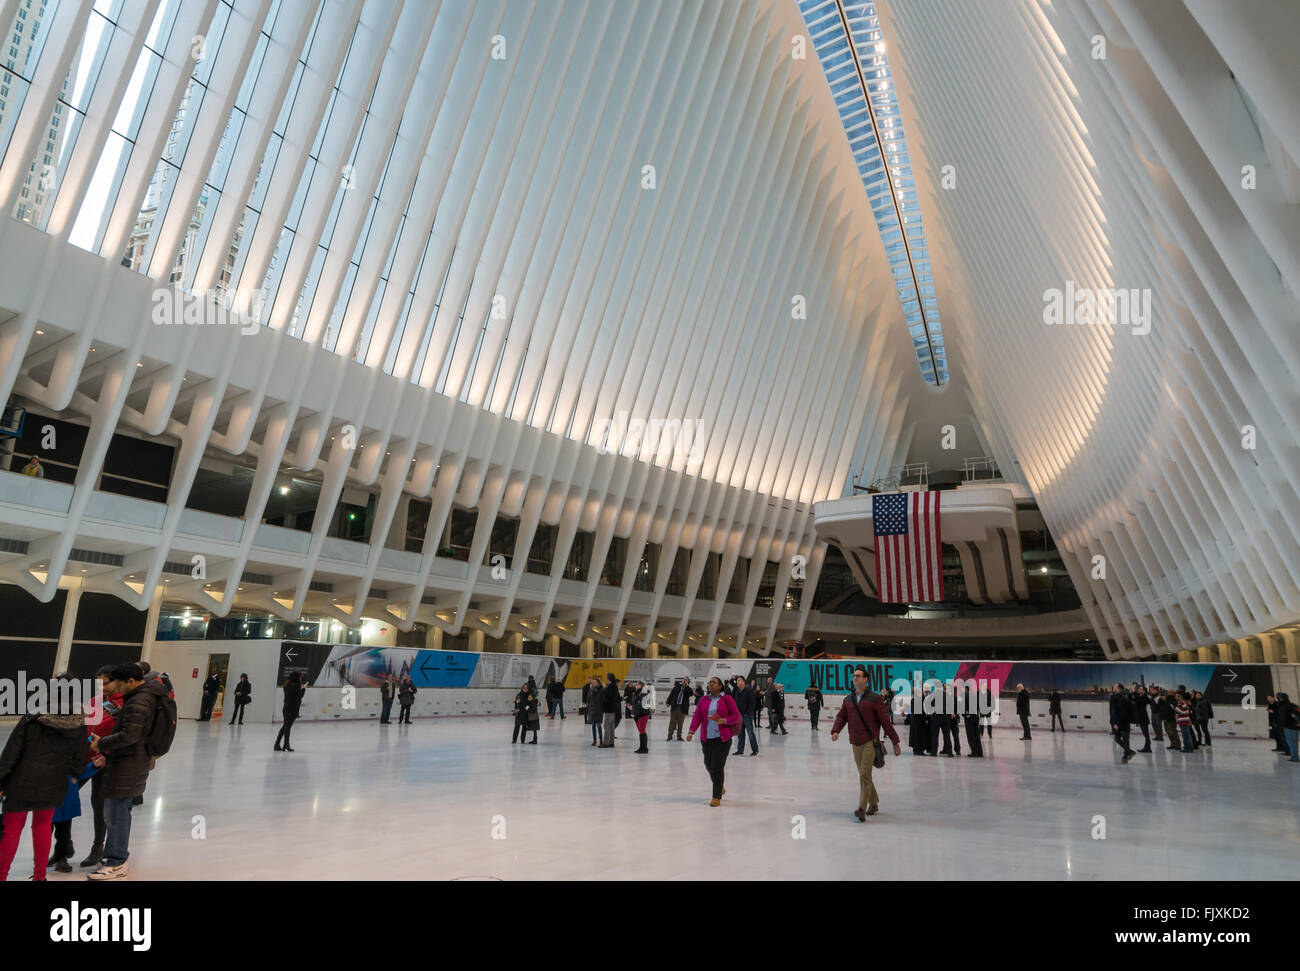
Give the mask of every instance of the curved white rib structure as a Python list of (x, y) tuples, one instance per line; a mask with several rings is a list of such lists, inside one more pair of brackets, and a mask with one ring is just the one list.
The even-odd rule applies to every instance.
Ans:
[[(1279, 50), (1279, 38), (1300, 34), (1300, 9), (1293, 4), (1134, 0), (952, 4), (941, 0), (882, 0), (880, 8), (910, 135), (931, 168), (922, 203), (949, 264), (939, 301), (962, 312), (948, 314), (949, 343), (970, 383), (973, 410), (1004, 471), (1019, 466), (1066, 558), (1094, 626), (1114, 657), (1148, 656), (1256, 634), (1300, 617), (1300, 404), (1294, 391), (1300, 367), (1300, 230), (1295, 63)], [(1045, 290), (1135, 288), (1151, 292), (1150, 328), (1044, 325)], [(957, 181), (943, 189), (944, 165)]]
[[(47, 601), (69, 575), (145, 609), (161, 588), (224, 616), (238, 603), (296, 619), (305, 609), (355, 624), (362, 618), (658, 649), (764, 653), (804, 632), (823, 557), (811, 507), (924, 452), (941, 425), (978, 430), (979, 446), (1037, 498), (1099, 638), (1113, 657), (1151, 656), (1244, 638), (1300, 621), (1300, 306), (1300, 125), (1293, 105), (1300, 78), (1282, 38), (1300, 36), (1296, 5), (1210, 0), (876, 0), (932, 265), (911, 288), (943, 308), (946, 338), (927, 353), (945, 373), (942, 390), (927, 387), (859, 168), (795, 0), (475, 0), (0, 0), (12, 47), (0, 114), (0, 400), (90, 423), (73, 484), (0, 476), (0, 577)], [(113, 434), (153, 438), (176, 449), (165, 504), (107, 495), (98, 488)], [(248, 464), (253, 483), (241, 518), (185, 508), (202, 464)], [(264, 524), (280, 478), (302, 469), (321, 489), (310, 531)], [(1081, 308), (1076, 295), (1134, 290), (1128, 326), (1043, 323)], [(360, 491), (376, 498), (369, 543), (329, 536), (335, 510)], [(477, 511), (467, 562), (438, 555), (454, 510)], [(172, 285), (247, 327), (184, 325)], [(420, 551), (403, 545), (411, 501), (430, 504)], [(504, 573), (491, 567), (493, 529), (516, 522)], [(524, 569), (542, 529), (556, 530), (546, 571)], [(666, 432), (655, 440), (623, 433), (635, 421)], [(599, 582), (612, 548), (618, 585)], [(564, 578), (575, 547), (585, 580)], [(202, 555), (203, 578), (177, 571)]]
[[(147, 607), (168, 563), (208, 557), (204, 581), (171, 580), (171, 591), (224, 615), (236, 599), (294, 618), (308, 606), (349, 622), (385, 613), (408, 628), (418, 617), (457, 632), (469, 621), (492, 631), (737, 651), (799, 636), (808, 610), (754, 610), (766, 563), (778, 565), (774, 603), (784, 603), (796, 553), (818, 577), (810, 504), (842, 491), (864, 427), (872, 463), (893, 458), (898, 361), (909, 353), (879, 242), (816, 62), (789, 56), (800, 17), (787, 3), (460, 2), (63, 0), (44, 18), (48, 32), (22, 103), (7, 120), (0, 190), (13, 210), (70, 69), (77, 129), (62, 144), (44, 209), (0, 222), (0, 302), (14, 314), (0, 333), (0, 397), (91, 418), (78, 480), (66, 497), (53, 482), (8, 485), (6, 535), (29, 546), (3, 564), (3, 577), (48, 599), (77, 549), (119, 551), (123, 562), (86, 582)], [(178, 446), (166, 507), (112, 513), (95, 489), (111, 433), (128, 428)], [(483, 563), (497, 518), (519, 520), (513, 562), (523, 563), (540, 524), (559, 527), (550, 577), (512, 570), (504, 580), (436, 554), (453, 506), (478, 510), (469, 563)], [(242, 522), (214, 522), (184, 505), (201, 460), (214, 452), (255, 458), (256, 473)], [(258, 524), (284, 469), (319, 471), (321, 500), (309, 535)], [(177, 264), (180, 284), (260, 323), (260, 328), (153, 326)], [(368, 547), (327, 537), (327, 523), (347, 488), (377, 493), (376, 523)], [(622, 441), (624, 455), (601, 453), (609, 424), (634, 419), (690, 426), (691, 449)], [(433, 503), (422, 555), (384, 546), (412, 496)], [(595, 534), (586, 583), (561, 580), (578, 529)], [(620, 590), (597, 586), (613, 538), (627, 539)], [(689, 551), (689, 577), (679, 598), (665, 594), (678, 549)], [(648, 543), (657, 547), (654, 589), (631, 590)], [(738, 568), (744, 595), (722, 604)], [(708, 566), (716, 600), (697, 596)]]

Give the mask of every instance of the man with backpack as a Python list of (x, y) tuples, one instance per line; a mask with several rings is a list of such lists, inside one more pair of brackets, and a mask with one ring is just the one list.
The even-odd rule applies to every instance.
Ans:
[(142, 795), (155, 760), (168, 752), (175, 734), (176, 707), (161, 679), (147, 677), (138, 664), (128, 663), (103, 667), (98, 673), (107, 695), (121, 694), (123, 705), (111, 735), (91, 740), (91, 753), (110, 756), (104, 771), (103, 796), (107, 833), (103, 855), (98, 868), (88, 875), (89, 879), (101, 881), (125, 877), (128, 873), (129, 842), (133, 799)]
[(872, 768), (883, 764), (883, 740), (878, 739), (882, 729), (892, 742), (894, 755), (901, 756), (901, 743), (880, 697), (869, 690), (866, 669), (859, 665), (853, 674), (853, 690), (844, 699), (832, 727), (831, 740), (837, 742), (840, 731), (847, 725), (851, 744), (860, 779), (860, 793), (859, 806), (853, 814), (863, 823), (867, 815), (877, 814), (879, 797), (872, 779)]

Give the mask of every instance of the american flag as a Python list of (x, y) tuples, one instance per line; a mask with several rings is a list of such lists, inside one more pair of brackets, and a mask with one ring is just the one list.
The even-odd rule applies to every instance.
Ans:
[(876, 540), (876, 558), (879, 601), (883, 603), (908, 603), (937, 602), (943, 600), (940, 529), (940, 493), (935, 491), (873, 495), (873, 529)]

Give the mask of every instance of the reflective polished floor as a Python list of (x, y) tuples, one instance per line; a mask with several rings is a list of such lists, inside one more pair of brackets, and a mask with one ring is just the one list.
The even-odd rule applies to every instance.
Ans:
[[(1266, 741), (1227, 739), (1187, 756), (1162, 747), (1121, 766), (1117, 747), (1102, 734), (1040, 734), (1022, 743), (1015, 728), (999, 728), (983, 759), (892, 757), (877, 775), (882, 812), (861, 824), (853, 817), (858, 786), (846, 735), (832, 744), (826, 718), (815, 735), (805, 721), (792, 721), (789, 736), (760, 735), (761, 756), (727, 760), (727, 797), (714, 809), (698, 742), (665, 742), (666, 718), (653, 719), (650, 755), (635, 755), (636, 732), (620, 732), (616, 750), (591, 748), (589, 728), (574, 716), (542, 724), (539, 745), (511, 745), (509, 718), (418, 719), (412, 726), (301, 722), (294, 728), (295, 753), (272, 752), (276, 726), (182, 722), (172, 751), (151, 775), (145, 805), (135, 810), (130, 859), (133, 879), (191, 880), (360, 879), (687, 879), (704, 876), (801, 879), (1293, 879), (1300, 850), (1300, 764), (1288, 764)], [(89, 790), (83, 790), (85, 814), (73, 824), (78, 861), (90, 846)], [(24, 880), (31, 872), (30, 842), (26, 833), (9, 879)], [(52, 880), (83, 879), (81, 872), (49, 875)]]

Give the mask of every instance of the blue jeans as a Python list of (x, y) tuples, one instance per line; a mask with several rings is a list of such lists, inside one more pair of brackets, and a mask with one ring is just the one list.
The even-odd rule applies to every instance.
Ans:
[(121, 798), (105, 798), (104, 803), (104, 812), (107, 828), (107, 833), (102, 860), (103, 865), (116, 866), (126, 862), (129, 856), (128, 849), (131, 827), (132, 796)]
[(745, 738), (747, 733), (750, 740), (751, 746), (753, 752), (758, 752), (759, 748), (754, 729), (753, 717), (749, 715), (742, 715), (742, 727), (739, 733), (737, 733), (738, 743), (738, 747), (735, 754), (740, 755), (744, 755)]
[(593, 739), (598, 745), (603, 741), (603, 729), (601, 721), (595, 721), (591, 723)]
[(1182, 749), (1184, 753), (1191, 752), (1195, 745), (1190, 725), (1184, 724), (1179, 726), (1182, 742)]
[(1283, 733), (1285, 737), (1285, 744), (1288, 748), (1290, 759), (1294, 761), (1298, 760), (1297, 749), (1297, 744), (1300, 739), (1300, 730), (1294, 729), (1283, 729)]

